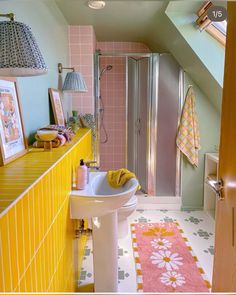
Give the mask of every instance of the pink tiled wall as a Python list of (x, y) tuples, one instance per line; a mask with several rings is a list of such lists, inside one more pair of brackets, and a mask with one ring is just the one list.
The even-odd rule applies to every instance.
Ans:
[[(100, 164), (102, 170), (117, 169), (122, 168), (126, 166), (126, 78), (125, 57), (100, 57), (100, 71), (109, 64), (113, 66), (112, 70), (105, 72), (101, 79), (101, 95), (103, 99), (105, 111), (104, 118), (104, 122), (108, 135), (108, 142), (104, 144), (100, 143)], [(133, 42), (97, 42), (97, 49), (99, 49), (103, 52), (121, 52), (125, 53), (129, 52), (136, 53), (142, 53), (151, 52), (145, 44)], [(104, 133), (101, 129), (101, 139), (104, 140)]]
[(72, 94), (72, 109), (76, 110), (80, 113), (94, 113), (94, 54), (96, 47), (96, 39), (93, 27), (91, 26), (69, 26), (69, 33), (70, 55), (70, 63), (77, 71), (81, 72), (85, 79), (88, 89), (87, 93), (77, 93)]
[[(110, 63), (113, 67), (111, 71), (107, 72), (102, 76), (101, 83), (101, 93), (105, 107), (104, 122), (108, 135), (108, 142), (104, 144), (100, 143), (100, 161), (102, 170), (117, 169), (125, 167), (126, 163), (126, 111), (125, 58), (121, 57), (102, 57), (100, 60), (100, 70)], [(80, 113), (94, 113), (94, 53), (97, 47), (102, 52), (106, 52), (113, 53), (117, 52), (130, 53), (146, 53), (151, 51), (145, 44), (136, 42), (96, 42), (96, 38), (94, 30), (92, 26), (69, 26), (70, 60), (70, 64), (78, 71), (82, 73), (87, 84), (88, 89), (88, 93), (82, 93), (72, 94), (72, 109), (76, 110)], [(104, 133), (101, 129), (101, 139), (104, 139)]]
[[(108, 137), (108, 142), (104, 144), (100, 142), (100, 164), (102, 170), (117, 169), (125, 167), (125, 157), (126, 119), (125, 115), (126, 111), (125, 105), (125, 87), (126, 89), (125, 80), (125, 57), (101, 57), (100, 60), (100, 69), (102, 69), (109, 64), (113, 66), (112, 70), (105, 72), (101, 79), (101, 96), (103, 100), (105, 112), (104, 115), (104, 125), (107, 131)], [(105, 140), (104, 131), (101, 127), (100, 132), (100, 136), (101, 140)]]

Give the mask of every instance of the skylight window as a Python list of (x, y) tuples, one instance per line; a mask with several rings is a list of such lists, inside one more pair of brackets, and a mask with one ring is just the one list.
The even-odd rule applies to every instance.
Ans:
[(225, 46), (226, 40), (227, 22), (226, 20), (219, 22), (215, 22), (210, 20), (208, 16), (208, 10), (213, 6), (212, 2), (208, 1), (197, 11), (198, 18), (196, 21), (196, 23), (200, 31), (206, 30), (209, 34), (213, 37), (224, 46)]
[(225, 36), (226, 36), (227, 26), (227, 21), (225, 20), (226, 21), (218, 22), (212, 22), (211, 25), (215, 27), (217, 29)]

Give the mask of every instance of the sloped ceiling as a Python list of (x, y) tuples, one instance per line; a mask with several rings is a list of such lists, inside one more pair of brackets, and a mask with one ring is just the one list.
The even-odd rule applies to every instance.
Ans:
[(106, 1), (106, 5), (104, 9), (100, 10), (96, 10), (90, 9), (87, 5), (88, 0), (55, 0), (70, 25), (93, 25), (96, 33), (97, 40), (102, 41), (140, 41), (147, 42), (146, 36), (154, 19), (164, 12), (167, 5), (167, 1), (116, 1), (112, 0)]
[[(133, 41), (144, 42), (154, 52), (170, 52), (176, 59), (183, 68), (206, 94), (216, 108), (220, 111), (221, 104), (222, 86), (212, 72), (186, 39), (177, 25), (175, 24), (173, 14), (177, 13), (179, 18), (189, 18), (188, 21), (194, 23), (195, 13), (204, 1), (193, 0), (177, 1), (160, 1), (156, 0), (150, 1), (132, 0), (134, 1), (125, 0), (121, 1), (117, 0), (107, 0), (105, 8), (98, 11), (90, 9), (87, 5), (87, 0), (55, 0), (58, 6), (64, 15), (67, 21), (71, 25), (93, 25), (95, 30), (96, 36), (98, 41)], [(226, 1), (214, 1), (214, 5), (226, 5)], [(203, 50), (207, 51), (208, 43), (202, 43)], [(217, 42), (212, 37), (208, 36), (209, 42)], [(220, 66), (219, 71), (223, 78), (223, 66)], [(222, 59), (225, 51), (222, 48)], [(214, 59), (208, 62), (215, 63)]]

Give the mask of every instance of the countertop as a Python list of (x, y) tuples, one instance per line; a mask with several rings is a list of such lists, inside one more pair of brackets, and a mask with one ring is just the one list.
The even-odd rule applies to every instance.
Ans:
[(84, 128), (80, 128), (70, 143), (64, 146), (57, 148), (55, 148), (51, 151), (45, 151), (41, 148), (29, 148), (29, 152), (23, 156), (12, 162), (4, 166), (0, 166), (0, 214), (13, 203), (22, 195), (24, 194), (42, 178), (45, 173), (46, 173), (61, 159), (78, 143), (90, 132), (90, 129)]

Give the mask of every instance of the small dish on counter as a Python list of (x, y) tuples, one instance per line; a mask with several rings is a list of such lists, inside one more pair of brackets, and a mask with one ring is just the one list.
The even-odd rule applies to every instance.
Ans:
[(36, 135), (36, 139), (44, 142), (44, 150), (46, 151), (50, 151), (52, 148), (52, 142), (58, 135), (58, 131), (54, 130), (38, 130)]

